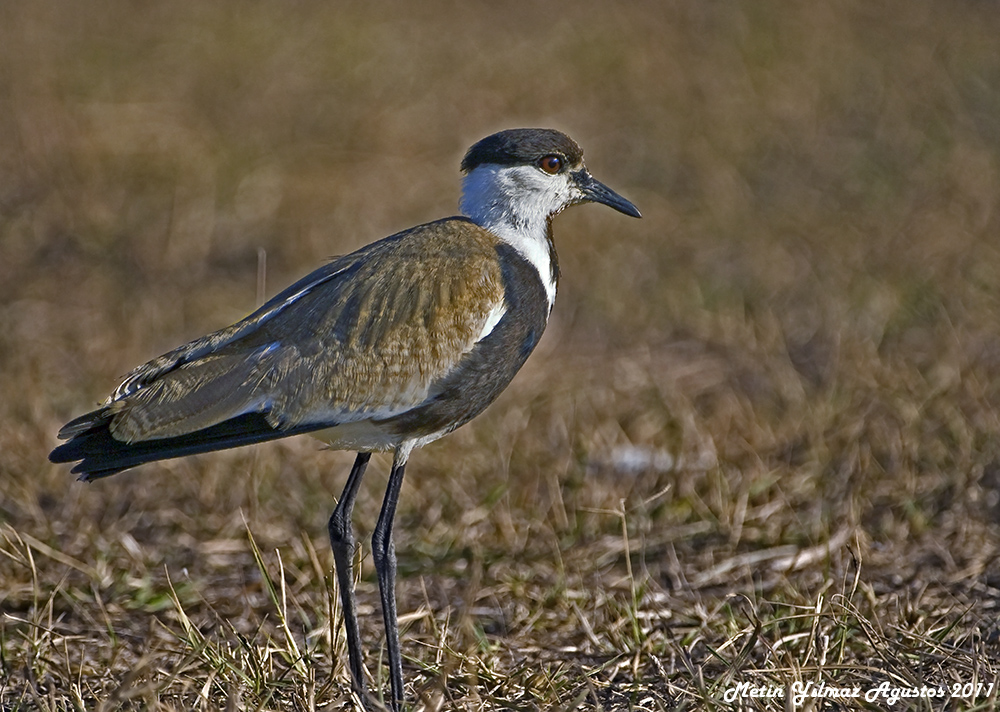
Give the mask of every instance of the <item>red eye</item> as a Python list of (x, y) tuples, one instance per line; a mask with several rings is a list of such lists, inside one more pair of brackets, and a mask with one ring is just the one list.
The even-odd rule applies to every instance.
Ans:
[(563, 168), (563, 162), (562, 158), (556, 155), (548, 155), (540, 159), (538, 166), (544, 171), (549, 174), (555, 175)]

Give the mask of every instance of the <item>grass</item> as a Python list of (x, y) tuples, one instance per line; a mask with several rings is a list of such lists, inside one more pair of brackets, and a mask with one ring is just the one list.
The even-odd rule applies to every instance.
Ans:
[[(421, 709), (997, 709), (1000, 571), (1000, 249), (999, 10), (990, 3), (663, 3), (471, 6), (437, 2), (389, 9), (362, 3), (177, 3), (155, 7), (108, 0), (82, 7), (47, 1), (0, 7), (0, 502), (0, 710), (350, 710), (353, 706), (325, 524), (353, 456), (322, 451), (308, 438), (152, 465), (86, 486), (45, 460), (59, 426), (103, 398), (132, 366), (237, 318), (324, 259), (402, 228), (455, 212), (460, 152), (493, 129), (543, 124), (566, 130), (585, 146), (592, 171), (643, 209), (642, 222), (584, 206), (557, 218), (561, 292), (545, 339), (508, 391), (480, 419), (413, 456), (395, 526), (405, 670), (409, 698)], [(389, 461), (376, 455), (355, 510), (361, 550), (357, 590), (373, 688), (386, 689), (377, 591), (368, 546)], [(793, 693), (855, 686), (867, 693), (888, 686), (873, 699), (751, 698), (747, 685)], [(924, 687), (949, 695), (889, 701), (890, 689)]]

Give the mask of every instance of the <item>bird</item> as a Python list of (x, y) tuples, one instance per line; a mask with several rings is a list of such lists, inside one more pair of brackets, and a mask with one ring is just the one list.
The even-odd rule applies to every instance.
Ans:
[(554, 129), (520, 128), (495, 132), (472, 145), (462, 158), (461, 214), (409, 228), (332, 260), (288, 287), (239, 322), (187, 343), (132, 370), (100, 407), (67, 423), (57, 434), (62, 443), (48, 455), (53, 463), (76, 463), (72, 470), (83, 481), (97, 480), (146, 463), (310, 433), (331, 448), (358, 452), (328, 525), (345, 626), (352, 688), (366, 706), (368, 699), (351, 565), (357, 545), (352, 526), (352, 510), (372, 452), (392, 452), (392, 463), (381, 509), (371, 540), (384, 622), (391, 708), (399, 711), (405, 700), (395, 596), (396, 560), (392, 529), (406, 464), (413, 451), (444, 436), (477, 416), (506, 388), (541, 339), (555, 300), (559, 272), (551, 220), (567, 207), (586, 202), (600, 203), (628, 216), (642, 217), (635, 205), (593, 177), (584, 163), (582, 148), (566, 134)]

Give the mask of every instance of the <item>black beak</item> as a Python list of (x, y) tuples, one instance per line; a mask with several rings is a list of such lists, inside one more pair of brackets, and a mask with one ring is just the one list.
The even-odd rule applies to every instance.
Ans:
[(633, 204), (599, 181), (595, 180), (585, 169), (572, 173), (574, 180), (583, 193), (585, 201), (589, 201), (604, 204), (624, 214), (637, 218), (641, 218), (641, 213)]

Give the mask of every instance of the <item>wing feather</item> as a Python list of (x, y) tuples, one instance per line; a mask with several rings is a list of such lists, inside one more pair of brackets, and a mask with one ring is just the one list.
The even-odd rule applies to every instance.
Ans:
[(296, 283), (239, 323), (192, 342), (134, 370), (105, 405), (113, 415), (108, 426), (114, 439), (127, 442), (180, 437), (249, 413), (264, 413), (272, 428), (295, 431), (305, 424), (330, 424), (389, 418), (417, 407), (435, 395), (435, 389), (473, 347), (503, 304), (504, 290), (492, 236), (464, 219), (450, 219), (424, 225), (385, 239), (331, 263)]

